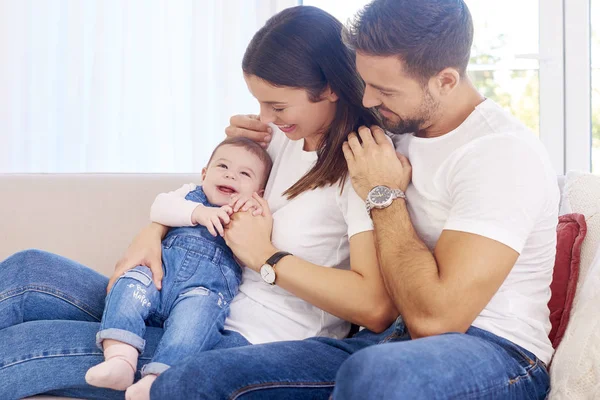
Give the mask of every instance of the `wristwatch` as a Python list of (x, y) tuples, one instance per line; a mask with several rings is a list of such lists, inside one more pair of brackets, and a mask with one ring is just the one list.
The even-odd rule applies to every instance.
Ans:
[(262, 278), (267, 284), (271, 285), (275, 285), (276, 278), (275, 265), (284, 257), (292, 254), (288, 252), (280, 251), (274, 254), (261, 266), (260, 270), (260, 274)]
[(382, 185), (378, 185), (371, 189), (368, 194), (365, 202), (367, 211), (369, 214), (373, 208), (382, 209), (390, 206), (395, 199), (400, 198), (406, 199), (406, 195), (402, 190), (398, 189), (392, 189), (387, 186)]

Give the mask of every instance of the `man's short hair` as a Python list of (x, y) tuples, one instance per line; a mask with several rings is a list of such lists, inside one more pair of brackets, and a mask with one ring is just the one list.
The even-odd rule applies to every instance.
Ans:
[(344, 41), (348, 47), (362, 53), (375, 56), (398, 56), (405, 66), (406, 72), (413, 77), (425, 82), (447, 67), (456, 68), (463, 77), (466, 73), (473, 39), (473, 24), (469, 10), (463, 0), (374, 0), (358, 13), (344, 30)]

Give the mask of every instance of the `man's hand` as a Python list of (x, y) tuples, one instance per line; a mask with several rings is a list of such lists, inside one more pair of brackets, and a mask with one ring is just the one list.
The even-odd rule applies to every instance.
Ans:
[(199, 204), (194, 210), (192, 214), (192, 222), (195, 224), (199, 224), (205, 226), (212, 235), (216, 237), (217, 235), (224, 236), (224, 226), (230, 223), (230, 216), (233, 212), (232, 207), (225, 205), (221, 207), (207, 207), (201, 204)]
[(109, 281), (107, 288), (107, 293), (111, 289), (117, 279), (127, 271), (140, 265), (144, 265), (151, 269), (153, 282), (160, 291), (163, 274), (162, 263), (162, 248), (161, 243), (162, 237), (167, 233), (167, 228), (159, 224), (152, 223), (141, 231), (134, 239), (126, 251), (123, 257), (117, 262), (114, 272)]
[(263, 147), (267, 147), (271, 139), (272, 130), (267, 124), (260, 121), (259, 116), (255, 115), (236, 115), (230, 118), (230, 125), (225, 130), (227, 137), (244, 137), (249, 139), (258, 143)]
[(411, 179), (412, 170), (408, 159), (402, 155), (397, 153), (382, 129), (376, 126), (369, 128), (362, 126), (358, 131), (363, 144), (359, 143), (358, 136), (354, 132), (349, 135), (348, 141), (344, 143), (343, 148), (353, 186), (357, 193), (362, 199), (366, 199), (368, 192), (377, 185), (385, 185), (393, 189), (397, 188), (406, 191)]

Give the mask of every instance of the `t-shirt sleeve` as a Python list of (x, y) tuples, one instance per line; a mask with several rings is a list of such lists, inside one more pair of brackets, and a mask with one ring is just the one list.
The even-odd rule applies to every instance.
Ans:
[(444, 229), (466, 232), (480, 235), (502, 243), (521, 253), (539, 215), (545, 207), (548, 194), (548, 177), (546, 168), (540, 154), (525, 141), (511, 135), (495, 135), (483, 138), (469, 145), (446, 170), (446, 185), (451, 203), (451, 208)]
[(372, 220), (366, 210), (365, 203), (358, 195), (352, 186), (350, 179), (347, 179), (344, 186), (344, 189), (340, 198), (340, 204), (348, 229), (348, 238), (349, 238), (358, 233), (373, 230)]

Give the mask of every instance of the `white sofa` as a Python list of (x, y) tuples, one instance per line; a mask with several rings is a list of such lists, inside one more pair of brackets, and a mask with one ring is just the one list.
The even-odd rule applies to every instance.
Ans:
[[(177, 188), (184, 183), (199, 182), (200, 174), (62, 174), (0, 175), (0, 219), (2, 226), (0, 233), (0, 260), (18, 251), (29, 248), (37, 248), (65, 255), (110, 277), (115, 264), (139, 229), (149, 222), (149, 208), (156, 194)], [(600, 299), (600, 257), (594, 261), (600, 237), (600, 177), (587, 174), (569, 173), (560, 183), (565, 185), (561, 204), (563, 213), (576, 212), (584, 214), (588, 225), (588, 233), (582, 247), (580, 281), (569, 326), (562, 343), (558, 350), (551, 369), (553, 388), (550, 398), (570, 400), (600, 398), (600, 317), (590, 318), (590, 309), (595, 310)], [(594, 282), (582, 290), (584, 280)]]

